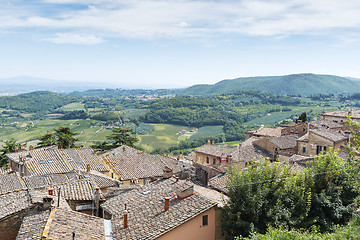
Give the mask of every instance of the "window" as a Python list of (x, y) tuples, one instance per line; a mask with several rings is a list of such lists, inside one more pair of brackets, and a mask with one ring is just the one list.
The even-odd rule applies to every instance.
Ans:
[(202, 226), (208, 226), (208, 215), (203, 215), (202, 218)]
[(209, 163), (209, 157), (207, 155), (206, 162), (207, 163)]
[(216, 164), (216, 160), (217, 159), (213, 158), (213, 164)]
[(326, 145), (325, 147), (324, 145), (323, 150), (326, 151), (327, 149)]
[(316, 154), (319, 154), (322, 150), (322, 146), (317, 146), (317, 149)]
[(302, 150), (303, 153), (306, 153), (306, 147), (303, 147)]

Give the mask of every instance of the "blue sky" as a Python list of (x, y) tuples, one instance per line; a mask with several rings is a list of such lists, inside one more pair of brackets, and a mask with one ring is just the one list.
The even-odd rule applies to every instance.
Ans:
[(154, 87), (180, 87), (203, 83), (214, 83), (224, 79), (249, 76), (282, 75), (294, 73), (309, 73), (330, 74), (360, 78), (360, 30), (360, 1), (356, 0), (216, 0), (209, 1), (201, 0), (76, 0), (0, 0), (0, 78), (23, 76), (37, 77), (69, 81), (103, 81), (106, 88), (106, 83), (111, 83), (123, 88)]

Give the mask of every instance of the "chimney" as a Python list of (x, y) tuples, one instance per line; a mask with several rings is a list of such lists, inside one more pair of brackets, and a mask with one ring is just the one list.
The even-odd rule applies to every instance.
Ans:
[(87, 164), (87, 172), (90, 172), (91, 169), (90, 164)]
[(213, 140), (211, 144), (214, 145), (215, 144)]
[(15, 146), (14, 151), (17, 152), (19, 151), (19, 147), (17, 146)]
[(182, 200), (194, 194), (194, 186), (192, 185), (187, 188), (181, 189), (183, 190), (178, 190), (176, 191), (177, 197), (180, 200)]
[(168, 178), (172, 177), (173, 175), (173, 170), (167, 166), (166, 165), (163, 169), (163, 178), (167, 179)]
[(169, 204), (170, 198), (169, 197), (165, 197), (165, 206), (164, 210), (165, 212), (169, 210)]
[(123, 212), (124, 214), (124, 228), (125, 230), (128, 226), (128, 221), (127, 217), (128, 211), (126, 209), (126, 205), (125, 203), (125, 208)]
[(81, 145), (81, 148), (84, 148), (84, 145)]
[(25, 151), (25, 146), (23, 145), (21, 145), (21, 151)]
[(297, 124), (301, 124), (302, 122), (303, 121), (299, 119), (298, 121), (297, 119)]
[(48, 187), (48, 195), (53, 196), (54, 196), (54, 189), (50, 187), (49, 189)]
[(22, 178), (24, 175), (24, 170), (25, 166), (24, 165), (24, 160), (20, 155), (19, 158), (19, 173)]
[(211, 142), (208, 138), (207, 143), (207, 144), (211, 144)]
[(99, 217), (99, 213), (100, 201), (100, 189), (101, 188), (97, 187), (95, 189), (95, 194), (94, 199), (95, 203), (93, 204), (95, 204), (95, 208), (94, 215), (95, 216)]
[(32, 151), (34, 149), (32, 144), (31, 146), (30, 144), (29, 149), (29, 151)]
[(179, 177), (175, 177), (177, 183), (179, 181)]

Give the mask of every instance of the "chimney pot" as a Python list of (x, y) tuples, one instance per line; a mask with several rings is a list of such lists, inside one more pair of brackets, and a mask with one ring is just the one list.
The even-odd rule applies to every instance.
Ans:
[(214, 145), (214, 141), (212, 141), (212, 145)]
[(208, 138), (207, 143), (207, 144), (211, 144), (211, 142)]
[(169, 204), (170, 198), (169, 197), (165, 197), (165, 206), (164, 210), (165, 212), (169, 210)]
[(127, 215), (128, 211), (125, 209), (123, 210), (124, 218), (124, 228), (126, 229), (128, 226), (128, 222)]
[(53, 196), (54, 196), (54, 189), (50, 187), (49, 189), (48, 187), (48, 195)]

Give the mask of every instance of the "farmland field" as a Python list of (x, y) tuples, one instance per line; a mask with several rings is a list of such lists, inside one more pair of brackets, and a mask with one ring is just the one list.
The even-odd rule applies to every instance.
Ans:
[(59, 110), (66, 111), (72, 111), (81, 110), (85, 110), (84, 106), (85, 106), (84, 104), (80, 103), (76, 102), (78, 103), (71, 103), (67, 105), (63, 106), (60, 108), (59, 109)]
[(156, 149), (165, 149), (171, 146), (177, 145), (179, 143), (180, 139), (180, 135), (176, 134), (182, 130), (186, 130), (188, 131), (195, 130), (195, 128), (168, 124), (151, 124), (155, 126), (155, 127), (154, 131), (150, 132), (149, 134), (143, 135), (138, 135), (139, 141), (138, 145), (146, 150), (150, 152), (155, 150)]

